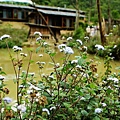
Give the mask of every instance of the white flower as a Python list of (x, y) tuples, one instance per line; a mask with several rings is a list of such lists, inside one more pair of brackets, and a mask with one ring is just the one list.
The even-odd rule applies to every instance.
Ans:
[(36, 95), (36, 97), (39, 97), (40, 95), (39, 91)]
[(66, 55), (67, 54), (74, 54), (74, 52), (71, 47), (67, 47), (63, 49)]
[(104, 47), (101, 45), (96, 44), (95, 47), (96, 48), (98, 49), (96, 50), (104, 50)]
[(15, 112), (17, 112), (17, 108), (15, 106), (11, 106), (11, 109)]
[(95, 77), (99, 77), (99, 74), (95, 74)]
[(82, 41), (78, 39), (75, 41), (79, 42), (82, 46), (83, 45)]
[(52, 75), (50, 75), (49, 78), (54, 79), (54, 76)]
[(3, 113), (5, 109), (6, 108), (1, 108), (1, 113)]
[(35, 86), (29, 82), (27, 83), (30, 85), (29, 89), (32, 90), (32, 89), (37, 90), (41, 90), (41, 89)]
[(56, 63), (55, 65), (56, 67), (60, 67), (60, 63)]
[(22, 48), (17, 46), (13, 46), (13, 48), (14, 52), (18, 51), (22, 51)]
[(79, 65), (78, 65), (75, 67), (80, 69), (83, 68)]
[(21, 56), (27, 57), (27, 54), (23, 53), (20, 53)]
[(43, 54), (39, 54), (39, 57), (43, 57)]
[(12, 102), (12, 99), (8, 97), (3, 98), (3, 100), (8, 104)]
[(43, 43), (44, 47), (45, 46), (49, 44), (46, 42)]
[(90, 37), (86, 36), (83, 38), (88, 40), (89, 38)]
[(87, 51), (87, 47), (85, 46), (83, 46), (83, 49)]
[(67, 44), (60, 44), (59, 46), (58, 44), (58, 49), (62, 49), (68, 46), (65, 45)]
[(47, 63), (43, 62), (40, 62), (40, 64), (45, 65)]
[(78, 60), (73, 60), (72, 59), (71, 64), (75, 64), (78, 63)]
[(54, 109), (56, 109), (56, 107), (54, 106), (50, 108), (50, 111)]
[(16, 108), (22, 112), (26, 112), (26, 108), (24, 104), (21, 104)]
[(48, 109), (47, 108), (43, 108), (42, 110), (43, 112), (47, 112), (48, 115), (50, 115), (50, 113)]
[(85, 100), (85, 97), (81, 97), (80, 101), (81, 100)]
[(34, 76), (35, 75), (34, 71), (33, 73), (29, 73), (30, 76)]
[(4, 68), (0, 67), (0, 71), (1, 70)]
[(101, 103), (103, 107), (107, 106), (106, 103)]
[(114, 28), (116, 28), (116, 25), (113, 25)]
[(19, 88), (23, 88), (25, 87), (21, 84), (20, 86), (19, 84)]
[(72, 75), (75, 79), (77, 76), (76, 74), (72, 74)]
[(6, 78), (4, 76), (0, 75), (0, 80), (4, 80)]
[(73, 38), (72, 37), (68, 37), (67, 40), (68, 41), (72, 40)]
[(33, 35), (37, 35), (41, 36), (43, 35), (39, 32), (37, 31), (33, 33), (35, 34)]
[(113, 48), (116, 48), (118, 46), (116, 45), (115, 44)]
[(102, 111), (102, 109), (100, 108), (96, 108), (95, 111), (95, 113), (101, 113)]
[(4, 35), (0, 37), (0, 40), (2, 40), (6, 38), (11, 38), (10, 35), (4, 34)]
[(112, 35), (114, 33), (109, 33), (109, 35)]
[(106, 34), (103, 36), (107, 37), (110, 35)]
[(36, 38), (36, 42), (37, 41), (43, 40), (42, 39), (41, 35), (40, 37)]
[(33, 93), (33, 90), (29, 90), (31, 89), (27, 90), (27, 94), (29, 94)]
[(119, 80), (117, 78), (113, 77), (109, 77), (108, 80), (110, 80), (114, 82), (115, 83), (119, 83)]

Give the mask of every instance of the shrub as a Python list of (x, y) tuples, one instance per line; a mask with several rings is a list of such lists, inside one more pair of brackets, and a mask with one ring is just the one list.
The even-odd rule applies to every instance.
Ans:
[[(30, 119), (37, 120), (41, 119), (44, 120), (57, 120), (61, 119), (66, 120), (66, 119), (71, 120), (98, 120), (103, 119), (101, 120), (108, 119), (114, 120), (120, 119), (120, 112), (119, 87), (120, 83), (119, 80), (120, 76), (116, 73), (112, 73), (111, 68), (110, 62), (111, 58), (107, 56), (104, 65), (105, 69), (106, 67), (106, 72), (101, 76), (98, 75), (96, 65), (93, 60), (87, 60), (87, 56), (86, 51), (79, 56), (75, 56), (74, 60), (69, 59), (71, 54), (74, 54), (74, 51), (69, 47), (63, 44), (58, 46), (59, 50), (63, 53), (63, 61), (62, 65), (56, 62), (54, 58), (56, 53), (52, 50), (46, 42), (42, 40), (36, 42), (41, 45), (36, 49), (36, 53), (39, 53), (39, 51), (42, 47), (45, 49), (45, 53), (48, 54), (52, 61), (50, 65), (53, 65), (53, 71), (49, 75), (40, 73), (40, 77), (39, 81), (35, 81), (35, 73), (29, 73), (29, 68), (31, 63), (33, 63), (32, 58), (32, 51), (30, 51), (28, 64), (28, 68), (26, 68), (26, 71), (22, 72), (23, 59), (28, 56), (24, 53), (19, 52), (23, 49), (15, 45), (13, 49), (17, 54), (17, 58), (14, 58), (9, 51), (13, 65), (14, 70), (16, 78), (14, 81), (16, 83), (17, 91), (17, 104), (10, 104), (11, 98), (4, 96), (10, 93), (4, 83), (4, 72), (0, 67), (0, 96), (1, 100), (0, 105), (0, 112), (1, 110), (0, 116), (2, 120), (7, 119), (16, 120), (20, 120), (25, 119), (32, 120)], [(44, 62), (39, 61), (35, 63), (38, 64), (38, 67), (41, 71), (44, 67)]]
[[(9, 34), (11, 34), (11, 39), (9, 39), (8, 44), (11, 49), (14, 45), (22, 46), (22, 43), (26, 41), (27, 41), (27, 36), (28, 32), (24, 29), (17, 29), (9, 27), (6, 28), (2, 28), (1, 31), (3, 32), (0, 33), (0, 37), (1, 36), (6, 33)], [(5, 41), (1, 41), (0, 44), (0, 48), (6, 48), (7, 47)]]

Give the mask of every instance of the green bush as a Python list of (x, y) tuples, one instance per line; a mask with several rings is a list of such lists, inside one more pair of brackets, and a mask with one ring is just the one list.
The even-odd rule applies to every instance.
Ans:
[[(114, 120), (120, 120), (120, 110), (119, 89), (120, 83), (119, 81), (120, 77), (119, 73), (112, 73), (111, 68), (110, 62), (111, 58), (106, 56), (104, 66), (106, 69), (105, 73), (101, 77), (97, 72), (97, 68), (95, 63), (91, 60), (87, 60), (87, 56), (86, 51), (79, 56), (75, 56), (74, 60), (70, 60), (70, 55), (74, 53), (74, 52), (71, 48), (64, 45), (63, 44), (58, 47), (61, 52), (63, 52), (63, 56), (62, 60), (63, 62), (61, 65), (54, 60), (56, 54), (46, 42), (41, 40), (37, 42), (41, 45), (35, 50), (37, 54), (41, 48), (45, 48), (45, 53), (48, 54), (52, 62), (50, 63), (53, 67), (53, 71), (49, 74), (41, 74), (42, 70), (44, 67), (45, 63), (40, 61), (36, 62), (38, 66), (40, 72), (39, 73), (40, 76), (39, 81), (35, 81), (35, 74), (29, 72), (30, 63), (34, 64), (34, 61), (32, 61), (32, 55), (33, 49), (29, 55), (28, 66), (25, 71), (22, 71), (23, 61), (24, 57), (28, 56), (24, 53), (19, 53), (22, 49), (17, 46), (14, 47), (14, 51), (18, 55), (15, 57), (10, 54), (12, 63), (14, 68), (16, 78), (14, 80), (17, 90), (17, 103), (10, 104), (12, 100), (8, 97), (5, 95), (10, 93), (7, 87), (4, 83), (4, 72), (0, 66), (0, 95), (1, 100), (0, 105), (0, 112), (1, 110), (0, 116), (1, 120), (7, 119), (16, 120), (40, 120), (71, 120), (105, 120), (109, 119)], [(23, 59), (20, 58), (23, 57)]]
[(79, 27), (74, 33), (73, 37), (76, 41), (78, 39), (83, 39), (85, 35), (85, 32), (83, 28), (81, 27)]
[[(10, 48), (11, 48), (15, 45), (20, 46), (22, 46), (22, 43), (27, 41), (27, 39), (28, 31), (24, 29), (19, 29), (8, 27), (6, 28), (2, 28), (0, 29), (1, 33), (0, 31), (0, 36), (4, 35), (2, 34), (6, 34), (6, 33), (11, 35), (11, 39), (10, 39), (7, 41)], [(0, 48), (6, 48), (6, 44), (5, 41), (1, 41), (0, 44)]]

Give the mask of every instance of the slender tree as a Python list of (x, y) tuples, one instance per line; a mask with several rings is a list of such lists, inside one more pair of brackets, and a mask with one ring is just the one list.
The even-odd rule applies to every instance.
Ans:
[(97, 4), (98, 14), (99, 26), (100, 34), (101, 40), (101, 44), (104, 46), (106, 42), (106, 39), (103, 32), (102, 24), (101, 15), (100, 4), (100, 0), (97, 0)]
[(110, 33), (111, 27), (111, 15), (110, 2), (112, 0), (108, 0), (108, 33)]
[(77, 30), (79, 26), (79, 5), (78, 0), (76, 0), (76, 17), (75, 26), (75, 30)]

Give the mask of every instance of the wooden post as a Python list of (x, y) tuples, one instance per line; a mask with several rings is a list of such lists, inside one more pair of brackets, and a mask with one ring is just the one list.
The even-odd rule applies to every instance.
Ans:
[(101, 40), (101, 44), (104, 46), (106, 42), (106, 39), (103, 33), (103, 31), (102, 24), (100, 23), (102, 23), (101, 18), (100, 3), (100, 0), (97, 0), (97, 4), (98, 14), (99, 26), (100, 34)]

